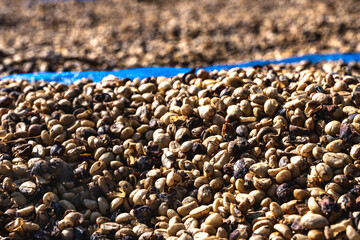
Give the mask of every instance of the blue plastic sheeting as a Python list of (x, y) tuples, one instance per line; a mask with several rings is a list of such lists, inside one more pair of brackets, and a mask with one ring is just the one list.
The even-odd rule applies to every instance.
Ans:
[[(167, 77), (174, 76), (181, 73), (185, 73), (191, 71), (191, 68), (161, 67), (146, 67), (144, 68), (139, 68), (119, 70), (109, 71), (94, 71), (72, 72), (67, 72), (55, 73), (47, 72), (33, 73), (19, 74), (2, 77), (1, 79), (13, 79), (17, 80), (22, 79), (26, 79), (32, 81), (36, 81), (41, 80), (61, 82), (66, 84), (70, 84), (76, 80), (83, 78), (89, 78), (96, 82), (101, 81), (101, 79), (108, 75), (114, 75), (120, 78), (124, 78), (126, 77), (132, 79), (138, 77), (141, 79), (146, 77), (155, 76), (162, 76)], [(313, 63), (324, 61), (336, 61), (341, 60), (344, 62), (360, 61), (360, 53), (349, 53), (345, 54), (318, 54), (299, 56), (292, 57), (279, 60), (275, 60), (253, 61), (236, 64), (226, 65), (216, 65), (201, 68), (208, 71), (227, 69), (238, 67), (242, 68), (260, 65), (287, 63), (296, 63), (305, 60), (311, 61)]]

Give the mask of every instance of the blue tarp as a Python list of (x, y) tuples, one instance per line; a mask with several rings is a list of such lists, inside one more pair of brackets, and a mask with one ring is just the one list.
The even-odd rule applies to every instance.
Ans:
[[(103, 78), (108, 75), (114, 75), (120, 78), (124, 78), (126, 77), (132, 79), (136, 77), (143, 78), (153, 76), (163, 76), (167, 77), (174, 76), (180, 73), (185, 73), (191, 71), (191, 68), (161, 67), (147, 67), (143, 68), (139, 68), (108, 71), (93, 71), (71, 72), (59, 72), (61, 73), (45, 72), (33, 73), (19, 74), (2, 77), (1, 79), (26, 79), (32, 81), (43, 80), (60, 82), (68, 84), (82, 78), (88, 78), (92, 79), (96, 82), (100, 81)], [(238, 67), (242, 68), (251, 66), (272, 64), (287, 63), (296, 63), (305, 60), (307, 60), (313, 63), (324, 61), (336, 61), (341, 60), (344, 62), (360, 61), (360, 53), (347, 53), (345, 54), (316, 54), (292, 57), (279, 60), (269, 60), (253, 61), (236, 64), (226, 65), (217, 65), (200, 68), (209, 71), (227, 69)]]

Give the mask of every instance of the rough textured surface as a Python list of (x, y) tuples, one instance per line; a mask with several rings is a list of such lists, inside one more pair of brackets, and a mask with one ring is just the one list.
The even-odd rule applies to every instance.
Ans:
[(360, 64), (333, 62), (313, 64), (305, 62), (294, 65), (285, 64), (207, 72), (203, 70), (171, 77), (152, 77), (130, 80), (107, 76), (98, 84), (84, 78), (69, 85), (55, 82), (39, 81), (35, 82), (6, 80), (0, 82), (0, 235), (15, 240), (31, 239), (154, 240), (247, 239), (251, 240), (280, 239), (306, 239), (310, 240), (359, 239), (360, 171)]
[(355, 1), (312, 1), (308, 0), (294, 1), (258, 1), (246, 0), (242, 1), (232, 0), (167, 1), (163, 0), (138, 1), (122, 0), (105, 1), (45, 3), (40, 0), (2, 0), (0, 11), (0, 74), (41, 71), (98, 70), (127, 68), (147, 66), (187, 66), (196, 67), (224, 63), (232, 63), (254, 59), (270, 59), (300, 54), (360, 51), (360, 20), (357, 15), (360, 10), (360, 5)]

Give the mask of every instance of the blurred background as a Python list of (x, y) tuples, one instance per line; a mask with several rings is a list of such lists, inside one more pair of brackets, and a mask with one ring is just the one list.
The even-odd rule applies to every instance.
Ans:
[(342, 1), (334, 0), (315, 1), (311, 0), (221, 0), (120, 0), (65, 1), (45, 0), (0, 0), (0, 75), (6, 75), (16, 73), (46, 71), (64, 71), (105, 70), (152, 66), (169, 66), (198, 67), (216, 64), (234, 63), (257, 59), (274, 59), (311, 53), (360, 52), (360, 3), (355, 0)]

